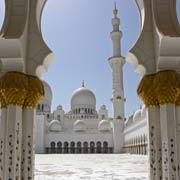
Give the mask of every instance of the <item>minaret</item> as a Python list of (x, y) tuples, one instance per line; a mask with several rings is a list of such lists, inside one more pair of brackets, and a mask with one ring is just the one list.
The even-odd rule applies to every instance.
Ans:
[(123, 151), (124, 135), (123, 137), (124, 121), (124, 100), (123, 79), (123, 66), (125, 62), (125, 58), (121, 56), (121, 41), (122, 33), (119, 29), (120, 24), (120, 20), (117, 15), (118, 11), (116, 7), (116, 2), (115, 4), (115, 8), (113, 12), (114, 13), (114, 17), (112, 20), (113, 30), (110, 35), (112, 40), (113, 48), (113, 56), (109, 59), (109, 63), (112, 69), (112, 76), (113, 80), (112, 95), (113, 115), (113, 129), (114, 149), (114, 153), (119, 153)]

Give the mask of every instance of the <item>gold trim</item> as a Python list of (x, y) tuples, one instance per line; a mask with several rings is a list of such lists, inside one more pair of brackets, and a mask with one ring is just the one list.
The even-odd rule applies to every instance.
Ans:
[(140, 83), (138, 87), (137, 92), (139, 96), (144, 102), (147, 107), (152, 106), (157, 106), (167, 104), (173, 104), (180, 105), (180, 74), (177, 73), (177, 72), (170, 70), (166, 70), (168, 71), (161, 71), (155, 74), (149, 75), (144, 76)]
[(9, 105), (13, 105), (20, 106), (24, 108), (35, 108), (37, 105), (40, 99), (43, 98), (44, 94), (44, 88), (43, 84), (41, 80), (34, 76), (27, 75), (23, 73), (17, 72), (8, 72), (0, 78), (0, 98), (1, 108), (4, 108), (8, 106)]

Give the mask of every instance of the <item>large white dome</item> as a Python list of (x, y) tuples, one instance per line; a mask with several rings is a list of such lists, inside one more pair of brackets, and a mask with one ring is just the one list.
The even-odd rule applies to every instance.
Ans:
[(71, 100), (71, 109), (73, 110), (79, 108), (89, 108), (95, 110), (96, 108), (96, 99), (94, 93), (90, 90), (82, 85), (83, 86), (79, 88), (73, 92)]

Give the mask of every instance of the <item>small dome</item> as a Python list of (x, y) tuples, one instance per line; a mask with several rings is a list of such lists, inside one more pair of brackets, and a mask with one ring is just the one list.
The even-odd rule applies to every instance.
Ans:
[(85, 122), (82, 120), (77, 120), (74, 124), (74, 131), (86, 131), (87, 130), (87, 126)]
[(100, 109), (106, 110), (106, 104), (105, 106), (104, 104), (100, 106)]
[(133, 118), (133, 122), (136, 122), (141, 120), (141, 109), (139, 109), (134, 113)]
[(48, 127), (49, 131), (56, 132), (60, 132), (62, 130), (61, 123), (57, 120), (52, 120), (49, 124), (49, 129)]
[(71, 110), (73, 110), (77, 108), (89, 108), (95, 110), (96, 108), (96, 99), (94, 93), (90, 90), (83, 86), (85, 85), (83, 83), (82, 87), (79, 88), (73, 92), (71, 100)]
[(44, 87), (45, 95), (41, 102), (42, 104), (46, 104), (51, 105), (52, 99), (52, 92), (51, 88), (47, 82), (43, 81)]
[(101, 131), (110, 131), (111, 130), (111, 126), (109, 121), (107, 120), (102, 120), (99, 122), (98, 129)]
[(60, 106), (57, 106), (57, 110), (63, 110), (63, 109), (62, 105), (58, 105)]

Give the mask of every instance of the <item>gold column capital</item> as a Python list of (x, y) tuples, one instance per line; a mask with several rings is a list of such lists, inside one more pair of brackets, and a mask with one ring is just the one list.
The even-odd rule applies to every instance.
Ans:
[(152, 106), (157, 106), (167, 104), (174, 104), (179, 105), (180, 103), (180, 75), (175, 71), (169, 70), (165, 70), (167, 71), (162, 71), (155, 73), (157, 74), (148, 75), (144, 76), (140, 83), (138, 87), (137, 92), (139, 96), (144, 102), (147, 107)]
[(22, 106), (20, 107), (27, 108), (35, 108), (37, 105), (40, 99), (43, 98), (44, 94), (44, 88), (43, 84), (41, 80), (34, 76), (27, 75), (23, 73), (17, 72), (8, 72), (0, 78), (0, 98), (1, 108), (6, 107), (9, 105)]

